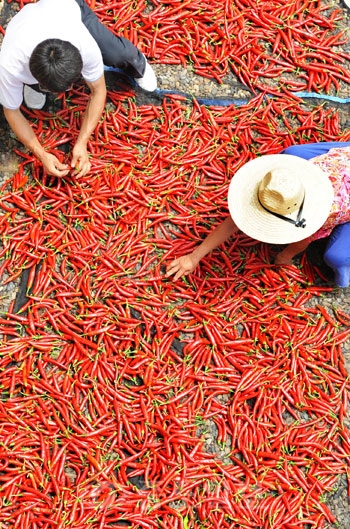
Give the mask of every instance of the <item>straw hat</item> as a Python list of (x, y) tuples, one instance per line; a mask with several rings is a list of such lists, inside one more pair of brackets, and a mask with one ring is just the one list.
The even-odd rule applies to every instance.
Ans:
[(267, 243), (284, 244), (300, 241), (314, 234), (325, 222), (330, 212), (334, 196), (333, 188), (327, 174), (311, 162), (293, 155), (283, 154), (267, 155), (251, 160), (239, 169), (232, 179), (229, 187), (228, 198), (228, 205), (231, 217), (240, 230), (254, 239)]

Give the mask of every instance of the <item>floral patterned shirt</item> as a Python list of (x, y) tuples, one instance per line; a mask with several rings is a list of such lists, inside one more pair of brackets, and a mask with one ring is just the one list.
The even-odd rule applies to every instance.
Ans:
[(321, 168), (329, 177), (332, 183), (334, 190), (334, 201), (329, 215), (326, 221), (323, 225), (316, 233), (311, 236), (311, 239), (314, 240), (327, 237), (336, 226), (350, 221), (350, 147), (332, 148), (326, 153), (313, 158), (310, 161)]

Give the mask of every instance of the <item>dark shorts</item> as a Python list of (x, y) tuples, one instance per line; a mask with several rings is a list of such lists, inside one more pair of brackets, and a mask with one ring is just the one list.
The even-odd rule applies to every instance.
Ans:
[(82, 21), (97, 43), (101, 51), (103, 59), (105, 65), (119, 68), (132, 78), (139, 78), (143, 76), (146, 64), (144, 56), (131, 42), (123, 37), (118, 37), (103, 24), (99, 20), (95, 13), (89, 7), (84, 0), (76, 0), (80, 8), (81, 12)]

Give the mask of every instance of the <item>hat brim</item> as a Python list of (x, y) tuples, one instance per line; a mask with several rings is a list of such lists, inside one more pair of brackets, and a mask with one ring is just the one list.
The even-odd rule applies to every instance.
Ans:
[[(240, 230), (252, 238), (262, 242), (277, 244), (287, 244), (300, 241), (309, 237), (322, 227), (328, 217), (333, 202), (334, 194), (333, 187), (327, 174), (311, 162), (293, 155), (283, 154), (274, 154), (256, 158), (248, 162), (239, 169), (230, 182), (228, 194), (228, 206), (231, 217)], [(259, 185), (264, 176), (270, 171), (279, 168), (292, 168), (294, 172), (298, 172), (305, 189), (305, 196), (302, 216), (306, 222), (305, 228), (299, 227), (275, 216), (263, 208), (258, 199), (258, 191)], [(291, 216), (294, 220), (298, 212), (294, 212)]]

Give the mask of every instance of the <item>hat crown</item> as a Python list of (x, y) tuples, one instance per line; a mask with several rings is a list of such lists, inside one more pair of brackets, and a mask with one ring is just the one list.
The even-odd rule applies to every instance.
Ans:
[(305, 192), (304, 187), (297, 173), (292, 170), (284, 168), (275, 168), (266, 173), (259, 186), (258, 191), (259, 200), (263, 207), (268, 210), (283, 216), (288, 215), (299, 209), (304, 197)]

